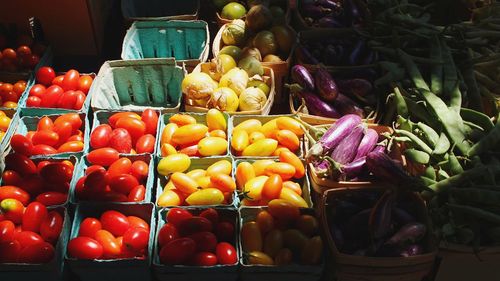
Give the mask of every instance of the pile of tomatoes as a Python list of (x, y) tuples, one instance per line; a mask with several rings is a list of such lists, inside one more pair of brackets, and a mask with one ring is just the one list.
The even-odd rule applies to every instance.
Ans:
[(119, 158), (118, 152), (116, 155), (116, 160), (112, 161), (110, 165), (102, 165), (105, 161), (100, 158), (104, 155), (96, 155), (95, 152), (88, 155), (87, 160), (91, 165), (85, 169), (85, 175), (78, 180), (75, 187), (75, 197), (80, 200), (91, 201), (134, 202), (140, 202), (145, 199), (146, 191), (146, 185), (149, 169), (149, 164), (142, 160), (137, 160), (133, 161), (126, 157)]
[(33, 202), (25, 207), (12, 199), (4, 199), (0, 204), (0, 209), (2, 212), (0, 215), (0, 263), (32, 263), (37, 264), (50, 262), (54, 258), (56, 245), (63, 227), (64, 219), (62, 209), (48, 210), (45, 205), (38, 202)]
[(323, 244), (319, 232), (319, 224), (317, 220), (313, 215), (301, 214), (299, 208), (281, 199), (274, 199), (269, 204), (267, 210), (263, 210), (258, 213), (254, 220), (244, 222), (241, 229), (241, 240), (245, 264), (260, 265), (275, 265), (280, 266), (295, 263), (306, 265), (315, 265), (320, 263), (322, 259)]
[(23, 80), (20, 80), (13, 84), (6, 82), (0, 82), (0, 103), (2, 107), (9, 108), (17, 108), (18, 102), (21, 96), (24, 92), (26, 90), (27, 82)]
[(302, 189), (301, 185), (293, 180), (303, 179), (305, 175), (305, 169), (304, 165), (297, 155), (287, 150), (282, 150), (279, 155), (279, 162), (269, 159), (265, 159), (257, 160), (252, 163), (245, 161), (239, 163), (236, 169), (236, 180), (238, 189), (245, 195), (241, 205), (252, 206), (265, 206), (270, 200), (277, 199), (284, 199), (296, 206), (307, 208), (308, 204), (302, 197)]
[(227, 134), (227, 124), (226, 119), (223, 113), (216, 109), (210, 109), (206, 115), (206, 125), (198, 123), (194, 117), (186, 114), (179, 113), (172, 115), (169, 119), (169, 123), (163, 128), (160, 141), (161, 149), (161, 155), (166, 156), (177, 153), (185, 154), (192, 157), (201, 157), (221, 155), (225, 155), (228, 149)]
[(232, 163), (227, 160), (221, 160), (214, 163), (205, 169), (200, 168), (188, 170), (191, 165), (191, 160), (186, 154), (173, 154), (161, 159), (158, 165), (157, 170), (161, 176), (169, 176), (168, 181), (157, 200), (157, 205), (161, 207), (187, 205), (226, 205), (232, 203), (236, 184), (234, 180), (231, 176), (232, 172)]
[(78, 236), (70, 240), (67, 248), (69, 257), (77, 259), (93, 260), (98, 259), (112, 259), (135, 258), (142, 259), (146, 257), (150, 233), (150, 227), (148, 223), (140, 217), (134, 216), (126, 216), (121, 212), (114, 210), (103, 211), (99, 219), (91, 217), (87, 217), (81, 221), (79, 228)]
[(2, 140), (7, 131), (9, 127), (11, 122), (11, 118), (5, 114), (5, 112), (0, 110), (0, 141)]
[(53, 116), (49, 117), (45, 116), (39, 119), (37, 126), (35, 131), (28, 131), (26, 135), (17, 134), (13, 135), (10, 144), (13, 150), (18, 153), (28, 156), (35, 155), (49, 155), (61, 153), (78, 152), (82, 152), (84, 145), (84, 139), (82, 129), (83, 122), (80, 115), (76, 113), (67, 113), (57, 117)]
[(54, 69), (45, 65), (36, 71), (36, 83), (30, 90), (26, 103), (26, 107), (59, 108), (75, 110), (80, 110), (84, 104), (89, 90), (93, 81), (92, 75), (82, 75), (76, 70), (72, 69), (66, 72), (65, 74), (56, 76)]
[(238, 156), (259, 156), (263, 157), (272, 156), (279, 156), (280, 151), (290, 151), (296, 153), (300, 150), (300, 140), (304, 134), (300, 122), (290, 117), (282, 116), (271, 120), (263, 124), (260, 120), (254, 119), (249, 119), (242, 122), (235, 126), (232, 132), (231, 141), (231, 150), (233, 155)]
[(15, 202), (15, 206), (25, 206), (32, 201), (38, 202), (46, 206), (62, 205), (67, 201), (70, 184), (74, 170), (74, 164), (68, 160), (40, 160), (37, 164), (25, 155), (18, 153), (10, 153), (5, 158), (6, 168), (2, 175), (2, 186), (0, 186), (0, 201), (5, 200), (12, 200), (9, 202)]
[(110, 153), (113, 151), (120, 153), (130, 154), (153, 153), (155, 146), (157, 128), (159, 116), (157, 112), (151, 109), (147, 109), (140, 115), (134, 112), (121, 112), (112, 114), (107, 121), (109, 124), (101, 124), (94, 128), (90, 136), (90, 148), (94, 149), (93, 153)]
[(209, 266), (220, 265), (234, 265), (238, 263), (238, 255), (234, 245), (235, 239), (235, 234), (234, 217), (225, 217), (215, 209), (211, 208), (200, 211), (190, 211), (178, 208), (171, 208), (166, 215), (166, 224), (159, 230), (158, 235), (159, 256), (162, 264), (173, 265)]
[[(39, 62), (40, 58), (43, 54), (45, 50), (45, 46), (41, 44), (37, 43), (33, 43), (32, 37), (25, 36), (21, 36), (18, 41), (18, 46), (16, 49), (12, 48), (3, 48), (6, 46), (2, 46), (3, 50), (1, 50), (0, 55), (0, 70), (4, 70), (10, 72), (17, 72), (23, 70), (30, 69), (34, 69)], [(0, 46), (3, 45), (1, 41), (5, 39), (2, 35), (0, 38)]]

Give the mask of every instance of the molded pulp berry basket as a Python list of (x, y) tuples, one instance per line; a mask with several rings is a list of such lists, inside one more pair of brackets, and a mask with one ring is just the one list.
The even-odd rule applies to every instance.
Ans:
[(142, 60), (120, 61), (109, 61), (104, 63), (99, 72), (90, 90), (89, 95), (91, 95), (91, 106), (94, 111), (101, 109), (143, 110), (147, 108), (151, 108), (163, 112), (178, 112), (180, 107), (181, 97), (181, 83), (184, 77), (184, 72), (182, 68), (176, 65), (175, 59), (146, 59)]
[[(160, 250), (158, 243), (158, 236), (156, 236), (154, 248), (153, 270), (156, 278), (160, 281), (168, 281), (172, 280), (181, 281), (189, 281), (203, 279), (208, 280), (231, 281), (236, 281), (238, 278), (238, 263), (231, 265), (199, 266), (173, 265), (165, 265), (160, 262), (159, 254)], [(240, 257), (238, 246), (239, 242), (239, 235), (238, 231), (239, 227), (239, 212), (235, 209), (224, 209), (215, 207), (220, 216), (234, 222), (235, 230), (234, 240), (230, 242), (235, 248), (237, 252), (237, 256)], [(171, 208), (165, 208), (160, 210), (158, 214), (157, 231), (157, 235), (162, 227), (167, 223), (166, 215)], [(194, 214), (198, 214), (209, 207), (181, 207)]]
[(151, 273), (150, 269), (152, 252), (154, 240), (155, 225), (156, 221), (155, 218), (154, 205), (150, 203), (132, 204), (114, 204), (110, 203), (102, 204), (89, 204), (78, 204), (76, 210), (71, 233), (70, 239), (77, 237), (81, 221), (85, 218), (90, 217), (99, 218), (104, 211), (111, 210), (115, 210), (120, 212), (127, 216), (136, 216), (144, 220), (150, 224), (150, 234), (146, 257), (141, 259), (137, 258), (125, 259), (99, 260), (81, 260), (69, 257), (66, 252), (65, 258), (71, 269), (79, 278), (82, 281), (105, 281), (114, 280), (135, 281), (140, 280), (147, 281), (151, 280)]

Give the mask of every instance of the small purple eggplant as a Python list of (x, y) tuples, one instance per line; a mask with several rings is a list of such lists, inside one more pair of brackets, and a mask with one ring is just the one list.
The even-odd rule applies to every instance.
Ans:
[(350, 163), (347, 164), (342, 167), (342, 173), (345, 179), (351, 179), (360, 175), (366, 167), (366, 157), (364, 156), (365, 157), (360, 157), (356, 159)]
[(342, 8), (342, 4), (336, 1), (328, 0), (317, 0), (316, 3), (316, 4), (321, 6), (327, 8), (334, 10), (338, 10), (338, 9)]
[(326, 16), (321, 18), (317, 21), (318, 26), (324, 28), (340, 28), (345, 27), (343, 24), (330, 16)]
[(375, 147), (378, 141), (379, 136), (378, 132), (373, 129), (369, 128), (368, 128), (365, 133), (361, 141), (357, 150), (357, 154), (355, 155), (354, 159), (358, 159), (365, 156), (372, 151)]
[(423, 253), (424, 251), (424, 250), (422, 246), (417, 244), (414, 244), (409, 246), (399, 254), (403, 257), (407, 257), (419, 255)]
[(334, 106), (344, 115), (349, 114), (353, 114), (357, 115), (361, 117), (364, 117), (364, 111), (352, 100), (346, 96), (342, 94), (338, 94), (337, 98), (333, 103)]
[(315, 83), (319, 95), (323, 100), (328, 102), (332, 102), (336, 100), (339, 93), (336, 83), (327, 70), (320, 66), (317, 70), (315, 74)]
[(368, 80), (359, 78), (354, 78), (356, 79), (342, 80), (338, 80), (336, 81), (340, 92), (345, 95), (350, 96), (366, 97), (372, 93), (373, 87), (371, 83)]
[(427, 227), (423, 224), (418, 222), (414, 222), (405, 225), (396, 232), (385, 244), (390, 244), (397, 245), (406, 243), (410, 242), (413, 243), (417, 242), (424, 237), (427, 231)]
[(350, 163), (355, 157), (358, 151), (358, 147), (360, 143), (363, 138), (366, 127), (363, 123), (354, 128), (346, 138), (345, 138), (336, 146), (331, 155), (331, 158), (336, 162), (343, 165)]
[(406, 187), (414, 186), (416, 184), (415, 179), (407, 174), (402, 167), (401, 164), (389, 157), (386, 153), (377, 151), (376, 152), (372, 151), (367, 155), (366, 159), (366, 163), (369, 170), (375, 177), (379, 179), (399, 186)]
[(313, 162), (314, 172), (320, 177), (329, 177), (329, 176), (332, 172), (332, 166), (330, 162), (326, 160), (322, 160), (322, 161)]
[(292, 67), (291, 72), (292, 79), (297, 83), (303, 88), (309, 90), (314, 90), (315, 86), (314, 83), (314, 79), (310, 72), (303, 66), (301, 65), (296, 65)]
[(305, 102), (307, 108), (309, 112), (313, 115), (325, 117), (330, 118), (339, 118), (342, 116), (339, 111), (337, 111), (335, 107), (327, 103), (322, 100), (316, 95), (310, 92), (306, 91), (301, 91), (299, 94), (301, 98), (303, 98)]
[(392, 211), (396, 198), (395, 193), (390, 191), (386, 191), (378, 201), (371, 211), (369, 221), (370, 231), (374, 239), (380, 239), (388, 235), (391, 229), (392, 217)]
[(301, 5), (300, 9), (306, 17), (309, 17), (313, 19), (318, 19), (332, 12), (332, 10), (321, 6), (319, 6), (313, 3), (307, 3), (303, 5)]

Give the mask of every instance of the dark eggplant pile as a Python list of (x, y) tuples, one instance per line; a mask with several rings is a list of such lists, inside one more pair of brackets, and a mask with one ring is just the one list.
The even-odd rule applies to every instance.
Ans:
[(299, 11), (307, 25), (312, 27), (327, 28), (358, 27), (363, 26), (366, 20), (366, 10), (359, 4), (363, 4), (359, 1), (351, 0), (310, 0), (306, 1), (300, 1)]
[(341, 253), (360, 256), (381, 257), (406, 257), (424, 254), (431, 251), (431, 246), (426, 237), (429, 231), (426, 222), (420, 219), (420, 212), (424, 207), (420, 198), (414, 193), (395, 190), (383, 190), (374, 188), (347, 192), (338, 191), (329, 198), (325, 207), (328, 221), (328, 226), (336, 247)]
[(379, 142), (379, 133), (375, 130), (367, 126), (358, 115), (349, 114), (342, 117), (324, 132), (315, 127), (303, 123), (308, 129), (306, 135), (312, 144), (306, 155), (306, 159), (309, 163), (313, 163), (315, 173), (319, 176), (325, 178), (329, 178), (338, 181), (354, 181), (369, 180), (376, 178), (395, 185), (402, 186), (408, 189), (418, 189), (418, 182), (412, 177), (408, 175), (400, 163), (390, 157), (387, 153), (387, 142), (383, 141)]
[[(339, 118), (347, 114), (353, 114), (364, 118), (372, 111), (376, 104), (376, 100), (375, 96), (372, 92), (372, 85), (368, 80), (362, 79), (334, 79), (327, 70), (321, 67), (312, 75), (303, 65), (295, 65), (291, 71), (291, 75), (292, 79), (295, 84), (290, 86), (291, 92), (299, 98), (304, 100), (306, 108), (310, 114), (329, 118)], [(362, 108), (361, 101), (365, 105)]]

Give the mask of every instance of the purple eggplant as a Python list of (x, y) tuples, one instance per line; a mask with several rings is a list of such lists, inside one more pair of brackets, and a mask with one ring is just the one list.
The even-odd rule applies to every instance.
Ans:
[(378, 141), (379, 136), (378, 132), (373, 129), (369, 128), (368, 128), (365, 133), (361, 141), (357, 150), (357, 154), (356, 154), (354, 159), (357, 159), (365, 156), (372, 151), (375, 147)]
[(319, 6), (313, 3), (307, 3), (303, 5), (301, 5), (301, 12), (307, 17), (309, 17), (313, 19), (318, 19), (332, 12), (332, 10), (328, 8), (325, 8), (321, 6)]
[(350, 163), (347, 164), (342, 167), (342, 172), (345, 179), (350, 179), (359, 176), (363, 171), (366, 166), (366, 157), (360, 157)]
[(319, 161), (313, 162), (314, 172), (320, 177), (328, 177), (330, 174), (332, 170), (332, 166), (330, 162), (326, 160), (321, 160), (323, 161)]
[(371, 83), (368, 80), (359, 78), (354, 78), (356, 79), (342, 80), (338, 80), (336, 81), (340, 92), (345, 95), (352, 96), (364, 97), (369, 95), (372, 93), (373, 87)]
[(342, 8), (342, 4), (337, 1), (327, 0), (317, 0), (316, 3), (316, 4), (321, 6), (327, 8), (334, 10), (336, 10)]
[(319, 27), (328, 28), (341, 28), (345, 26), (340, 22), (334, 18), (330, 16), (326, 16), (321, 18), (317, 21), (317, 23)]
[(352, 129), (362, 123), (362, 119), (356, 115), (345, 115), (332, 125), (325, 133), (308, 151), (306, 155), (306, 159), (312, 159), (318, 157), (327, 153), (339, 144), (344, 138), (348, 136)]
[(406, 257), (407, 257), (419, 255), (423, 253), (424, 251), (423, 247), (422, 246), (417, 244), (414, 244), (409, 246), (399, 254), (401, 255), (399, 256)]
[(372, 151), (367, 155), (366, 159), (366, 163), (369, 170), (375, 177), (381, 180), (403, 187), (411, 189), (416, 188), (420, 188), (421, 184), (415, 178), (408, 175), (404, 170), (400, 163), (397, 162), (388, 156), (386, 153), (378, 151)]
[(315, 86), (314, 83), (314, 79), (310, 72), (303, 66), (301, 65), (296, 65), (292, 67), (291, 74), (293, 81), (294, 81), (299, 84), (302, 88), (309, 90), (314, 90)]
[(423, 224), (418, 222), (414, 222), (405, 225), (396, 232), (385, 244), (399, 245), (404, 244), (409, 242), (413, 243), (417, 242), (424, 237), (427, 231), (427, 227)]
[(299, 59), (299, 61), (301, 61), (305, 63), (314, 64), (314, 65), (319, 64), (319, 62), (311, 53), (305, 46), (301, 45), (300, 44), (297, 48), (298, 53), (297, 55)]
[(319, 67), (315, 74), (315, 82), (319, 96), (324, 100), (328, 102), (332, 102), (335, 101), (339, 93), (337, 86), (334, 80), (328, 71), (322, 67)]
[(394, 192), (388, 191), (385, 192), (372, 209), (369, 220), (370, 231), (374, 239), (380, 239), (388, 235), (391, 229), (392, 217), (392, 211), (395, 201), (396, 197)]
[(347, 137), (342, 140), (334, 149), (330, 157), (336, 162), (343, 165), (350, 163), (354, 158), (358, 150), (358, 146), (363, 138), (364, 134), (366, 128), (364, 124), (360, 124), (353, 129)]
[(306, 91), (301, 91), (299, 94), (305, 101), (306, 106), (309, 112), (313, 115), (325, 117), (330, 118), (339, 118), (342, 116), (339, 111), (337, 111), (335, 107), (321, 100), (318, 96), (313, 93)]
[(346, 96), (340, 93), (339, 93), (336, 99), (333, 103), (334, 106), (344, 115), (349, 114), (353, 114), (357, 115), (361, 117), (364, 117), (364, 113), (363, 109), (358, 106), (355, 102)]

